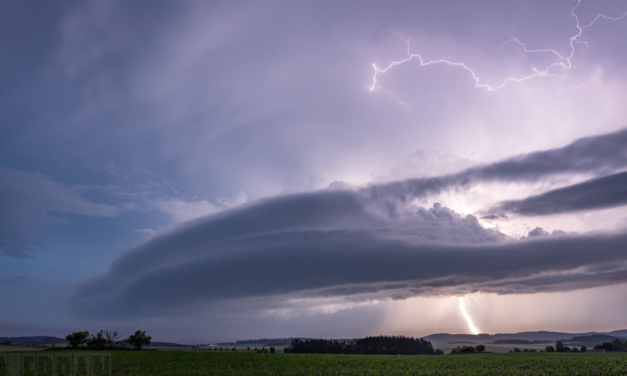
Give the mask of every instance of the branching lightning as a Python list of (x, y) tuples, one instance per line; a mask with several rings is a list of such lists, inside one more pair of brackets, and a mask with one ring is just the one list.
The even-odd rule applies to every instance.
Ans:
[(478, 329), (474, 324), (470, 316), (467, 312), (465, 306), (465, 304), (467, 297), (459, 297), (458, 300), (459, 300), (459, 304), (460, 310), (462, 314), (466, 320), (470, 331), (474, 334), (476, 335), (480, 333)]
[(616, 21), (621, 20), (627, 16), (627, 11), (621, 17), (610, 17), (603, 14), (598, 14), (589, 24), (582, 26), (578, 17), (575, 12), (580, 5), (581, 0), (579, 0), (569, 14), (575, 18), (578, 32), (570, 38), (569, 44), (570, 48), (570, 53), (566, 56), (553, 49), (530, 49), (522, 42), (515, 37), (510, 35), (511, 39), (505, 42), (498, 50), (500, 50), (506, 45), (510, 43), (515, 43), (521, 46), (525, 53), (550, 53), (556, 56), (557, 60), (544, 69), (539, 69), (532, 67), (532, 74), (521, 77), (508, 77), (500, 84), (496, 86), (491, 86), (482, 82), (473, 69), (461, 62), (453, 62), (445, 59), (435, 60), (426, 60), (419, 54), (414, 54), (410, 52), (410, 47), (411, 37), (406, 39), (399, 33), (395, 33), (406, 43), (407, 49), (407, 57), (399, 61), (391, 62), (386, 68), (380, 68), (375, 64), (373, 64), (374, 72), (372, 85), (369, 91), (382, 90), (393, 96), (402, 104), (408, 106), (412, 103), (404, 103), (395, 95), (389, 90), (377, 85), (377, 79), (395, 67), (411, 60), (417, 59), (422, 67), (439, 64), (449, 65), (449, 69), (455, 67), (460, 68), (470, 73), (475, 83), (475, 88), (485, 89), (489, 91), (495, 91), (501, 89), (510, 82), (521, 82), (533, 79), (539, 77), (555, 77), (558, 79), (562, 77), (550, 71), (560, 67), (568, 71), (572, 66), (572, 59), (575, 53), (575, 44), (582, 44), (587, 46), (587, 42), (579, 40), (585, 30), (593, 25), (597, 20), (602, 19)]

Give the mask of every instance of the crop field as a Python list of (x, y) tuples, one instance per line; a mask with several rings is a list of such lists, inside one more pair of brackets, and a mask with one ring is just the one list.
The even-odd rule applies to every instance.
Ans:
[(144, 351), (111, 351), (112, 375), (627, 375), (627, 353), (591, 354), (543, 353), (485, 354), (427, 356), (344, 355), (233, 353), (142, 350)]

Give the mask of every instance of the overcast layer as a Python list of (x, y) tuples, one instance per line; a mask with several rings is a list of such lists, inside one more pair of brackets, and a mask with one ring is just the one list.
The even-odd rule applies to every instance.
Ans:
[[(585, 331), (622, 329), (620, 318), (609, 312), (626, 310), (627, 274), (627, 190), (627, 132), (626, 5), (620, 1), (443, 1), (417, 2), (208, 2), (60, 1), (48, 4), (15, 0), (0, 4), (0, 293), (0, 335), (63, 334), (70, 330), (147, 329), (158, 339), (204, 341), (278, 336), (349, 337), (376, 334), (426, 335), (435, 332), (467, 332), (469, 328), (458, 306), (458, 297), (471, 296), (465, 307), (482, 331), (546, 330)], [(548, 320), (551, 312), (570, 312), (569, 321)], [(594, 313), (581, 306), (580, 301), (594, 302)]]

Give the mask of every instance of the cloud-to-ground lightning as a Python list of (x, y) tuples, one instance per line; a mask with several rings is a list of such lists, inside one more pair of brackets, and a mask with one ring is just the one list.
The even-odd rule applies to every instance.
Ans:
[(575, 12), (580, 5), (581, 0), (579, 0), (569, 14), (575, 18), (578, 32), (569, 39), (570, 53), (564, 56), (554, 49), (530, 49), (522, 42), (513, 36), (500, 47), (499, 50), (509, 43), (515, 43), (521, 46), (525, 53), (550, 53), (556, 56), (558, 60), (543, 69), (532, 67), (532, 74), (521, 77), (507, 77), (498, 86), (491, 86), (482, 82), (480, 78), (473, 69), (461, 62), (455, 62), (444, 59), (434, 60), (426, 60), (419, 54), (411, 53), (410, 49), (411, 37), (405, 38), (399, 33), (395, 33), (406, 43), (407, 49), (407, 57), (401, 60), (391, 62), (384, 68), (380, 68), (375, 64), (373, 64), (374, 72), (372, 85), (369, 91), (382, 90), (394, 96), (402, 105), (411, 105), (403, 102), (389, 90), (377, 85), (377, 79), (395, 67), (411, 60), (417, 59), (422, 67), (439, 64), (443, 64), (447, 65), (451, 68), (456, 67), (460, 68), (470, 73), (475, 83), (475, 88), (485, 89), (489, 91), (495, 91), (501, 89), (510, 82), (523, 82), (538, 77), (550, 77), (562, 78), (558, 74), (550, 72), (556, 68), (560, 67), (568, 71), (572, 66), (572, 59), (575, 53), (575, 44), (583, 44), (587, 46), (587, 42), (579, 40), (585, 30), (593, 25), (597, 20), (602, 19), (616, 21), (621, 20), (627, 16), (627, 10), (621, 17), (610, 17), (603, 14), (599, 14), (587, 25), (581, 25), (579, 18)]
[(459, 304), (460, 310), (465, 319), (466, 319), (469, 329), (472, 333), (476, 335), (480, 333), (478, 329), (474, 324), (472, 319), (466, 310), (465, 305), (466, 299), (468, 298), (464, 297), (459, 297), (458, 300), (459, 300)]

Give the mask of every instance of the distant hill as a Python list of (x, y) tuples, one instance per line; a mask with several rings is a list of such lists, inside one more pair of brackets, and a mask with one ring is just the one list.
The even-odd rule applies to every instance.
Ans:
[(606, 333), (603, 334), (605, 334), (621, 338), (627, 338), (627, 329), (623, 330), (618, 330)]
[(13, 344), (34, 344), (41, 345), (64, 344), (69, 342), (63, 338), (48, 336), (25, 336), (23, 337), (0, 337), (0, 343), (4, 342), (9, 341)]
[(532, 340), (534, 341), (526, 340), (515, 339), (512, 339), (508, 340), (496, 340), (492, 343), (497, 344), (509, 344), (526, 345), (530, 345), (540, 343), (546, 343), (546, 340)]
[(601, 344), (605, 342), (612, 342), (616, 337), (608, 335), (603, 334), (601, 335), (577, 336), (576, 336), (569, 340), (569, 344), (576, 344), (580, 345), (593, 346), (597, 344)]
[[(608, 332), (572, 333), (543, 331), (512, 333), (486, 334), (473, 335), (469, 334), (454, 334), (442, 333), (429, 335), (424, 338), (434, 344), (465, 343), (497, 343), (506, 344), (549, 343), (558, 341), (563, 341), (568, 343), (589, 345), (610, 342), (615, 338), (627, 339), (627, 329)], [(290, 338), (267, 338), (218, 343), (219, 346), (242, 347), (248, 346), (260, 347), (285, 346), (290, 345), (294, 339), (309, 340), (318, 338), (288, 337)], [(41, 345), (64, 344), (68, 342), (63, 338), (48, 336), (24, 336), (22, 337), (0, 337), (0, 343), (9, 341), (13, 344), (34, 344)], [(200, 344), (204, 341), (194, 339), (189, 339), (176, 342), (153, 342), (152, 347), (187, 347), (191, 344)], [(341, 342), (352, 342), (356, 339), (336, 339)]]
[(169, 342), (160, 342), (152, 341), (151, 345), (147, 346), (148, 347), (188, 347), (191, 345), (187, 345)]
[(280, 338), (270, 339), (266, 338), (255, 340), (249, 340), (239, 341), (235, 342), (235, 346), (241, 347), (246, 346), (286, 346), (290, 345), (295, 338), (289, 337), (291, 338)]
[[(306, 340), (315, 340), (319, 338), (290, 337), (288, 338), (269, 338), (246, 340), (242, 340), (234, 342), (226, 342), (216, 343), (216, 345), (221, 346), (246, 347), (254, 346), (257, 347), (264, 346), (268, 347), (277, 346), (287, 346), (291, 344), (293, 340), (298, 339), (303, 341)], [(356, 339), (333, 339), (342, 342), (354, 342)]]
[(540, 343), (546, 342), (547, 343), (558, 341), (570, 342), (574, 337), (605, 336), (627, 338), (627, 330), (618, 330), (605, 333), (594, 332), (582, 333), (551, 332), (547, 331), (525, 332), (515, 333), (483, 334), (474, 335), (466, 334), (452, 334), (444, 333), (434, 334), (424, 337), (432, 343), (437, 344), (462, 343), (466, 342), (485, 343), (491, 343), (505, 341), (519, 340)]
[[(513, 344), (552, 343), (559, 341), (579, 343), (587, 345), (608, 342), (607, 338), (627, 338), (627, 329), (604, 333), (598, 332), (576, 333), (541, 331), (513, 333), (485, 334), (472, 335), (470, 334), (454, 334), (442, 333), (429, 335), (424, 338), (434, 344), (467, 343), (490, 343)], [(291, 344), (292, 340), (297, 339), (304, 340), (321, 339), (318, 338), (288, 337), (290, 338), (266, 338), (217, 343), (218, 346), (237, 347), (247, 347), (252, 346), (257, 347), (286, 346)], [(337, 341), (344, 342), (348, 342), (355, 341), (355, 339), (337, 339)], [(607, 336), (603, 337), (588, 338), (591, 336)]]

